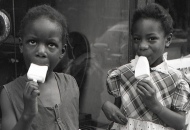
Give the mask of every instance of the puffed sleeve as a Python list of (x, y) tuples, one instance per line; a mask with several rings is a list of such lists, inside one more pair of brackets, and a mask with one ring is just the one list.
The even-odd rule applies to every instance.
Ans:
[(181, 79), (177, 82), (177, 84), (176, 89), (173, 95), (172, 105), (172, 109), (176, 111), (184, 111), (186, 112), (188, 107), (187, 107), (189, 95), (190, 93), (189, 85), (185, 80)]
[(116, 98), (121, 96), (120, 91), (120, 71), (116, 69), (113, 69), (108, 71), (106, 83), (107, 87), (108, 93)]

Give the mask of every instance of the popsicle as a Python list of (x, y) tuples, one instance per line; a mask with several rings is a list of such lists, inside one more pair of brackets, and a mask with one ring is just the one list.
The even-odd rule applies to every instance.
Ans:
[(144, 78), (148, 79), (150, 75), (150, 70), (149, 63), (146, 57), (144, 56), (140, 56), (137, 62), (135, 69), (135, 78), (138, 79), (144, 79)]
[(48, 68), (48, 66), (43, 66), (37, 65), (33, 63), (31, 63), (30, 67), (27, 73), (27, 78), (32, 80), (36, 82), (39, 82), (44, 83), (45, 81)]

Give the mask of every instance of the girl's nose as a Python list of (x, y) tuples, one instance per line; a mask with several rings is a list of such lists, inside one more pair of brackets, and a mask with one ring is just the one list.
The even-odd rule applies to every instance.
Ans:
[(139, 46), (139, 49), (142, 50), (147, 50), (149, 46), (147, 42), (144, 40), (142, 40)]
[(41, 44), (39, 44), (37, 48), (36, 56), (44, 58), (48, 57), (47, 56), (46, 49), (45, 45)]

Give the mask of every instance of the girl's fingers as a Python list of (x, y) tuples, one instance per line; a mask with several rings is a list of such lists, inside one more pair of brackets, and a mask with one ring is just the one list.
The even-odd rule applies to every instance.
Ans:
[(119, 116), (115, 116), (114, 118), (114, 122), (124, 125), (126, 124), (126, 122), (125, 124)]
[[(27, 94), (32, 95), (32, 94), (34, 90), (38, 90), (39, 92), (38, 88), (38, 84), (36, 82), (30, 81), (26, 83), (26, 87), (25, 92)], [(39, 93), (38, 91), (37, 93)]]
[(147, 90), (144, 86), (138, 85), (137, 84), (138, 89), (144, 94), (142, 95), (148, 95), (149, 94), (149, 90), (148, 92)]
[[(144, 87), (147, 91), (153, 93), (155, 90), (154, 86), (151, 82), (150, 84), (146, 83), (148, 82), (147, 80), (145, 83), (143, 79), (142, 81), (137, 84), (140, 85)], [(149, 82), (150, 82), (151, 81), (149, 81)]]
[(27, 81), (26, 86), (24, 91), (26, 94), (29, 88), (29, 82), (28, 83)]
[(31, 93), (35, 90), (38, 90), (38, 87), (34, 86), (33, 86), (29, 87), (29, 88), (27, 92), (29, 94), (33, 94)]
[(37, 89), (38, 90), (33, 90), (31, 94), (33, 97), (36, 97), (40, 95), (40, 91)]
[(149, 85), (152, 89), (155, 89), (154, 84), (149, 80), (143, 79), (142, 81)]
[(143, 92), (138, 88), (137, 89), (137, 93), (142, 97), (144, 97), (145, 96)]
[(125, 116), (121, 113), (119, 114), (118, 115), (119, 118), (125, 125), (128, 121)]

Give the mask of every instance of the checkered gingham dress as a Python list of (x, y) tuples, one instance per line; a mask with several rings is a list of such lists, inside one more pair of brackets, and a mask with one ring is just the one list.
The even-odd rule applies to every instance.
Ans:
[[(121, 108), (120, 108), (122, 112), (126, 117), (127, 118), (136, 119), (142, 121), (149, 121), (156, 124), (160, 124), (162, 126), (166, 126), (158, 117), (156, 114), (152, 113), (149, 109), (142, 101), (136, 91), (138, 80), (135, 78), (134, 73), (130, 64), (127, 64), (115, 69), (108, 71), (107, 83), (108, 93), (112, 95), (116, 98), (121, 96), (122, 103)], [(168, 73), (163, 73), (155, 70), (151, 70), (151, 80), (155, 86), (156, 88), (157, 93), (157, 97), (159, 101), (161, 104), (169, 109), (177, 111), (187, 111), (184, 107), (188, 100), (189, 90), (189, 86), (187, 82), (180, 77), (182, 77), (180, 71), (176, 70), (173, 69), (169, 67)]]

